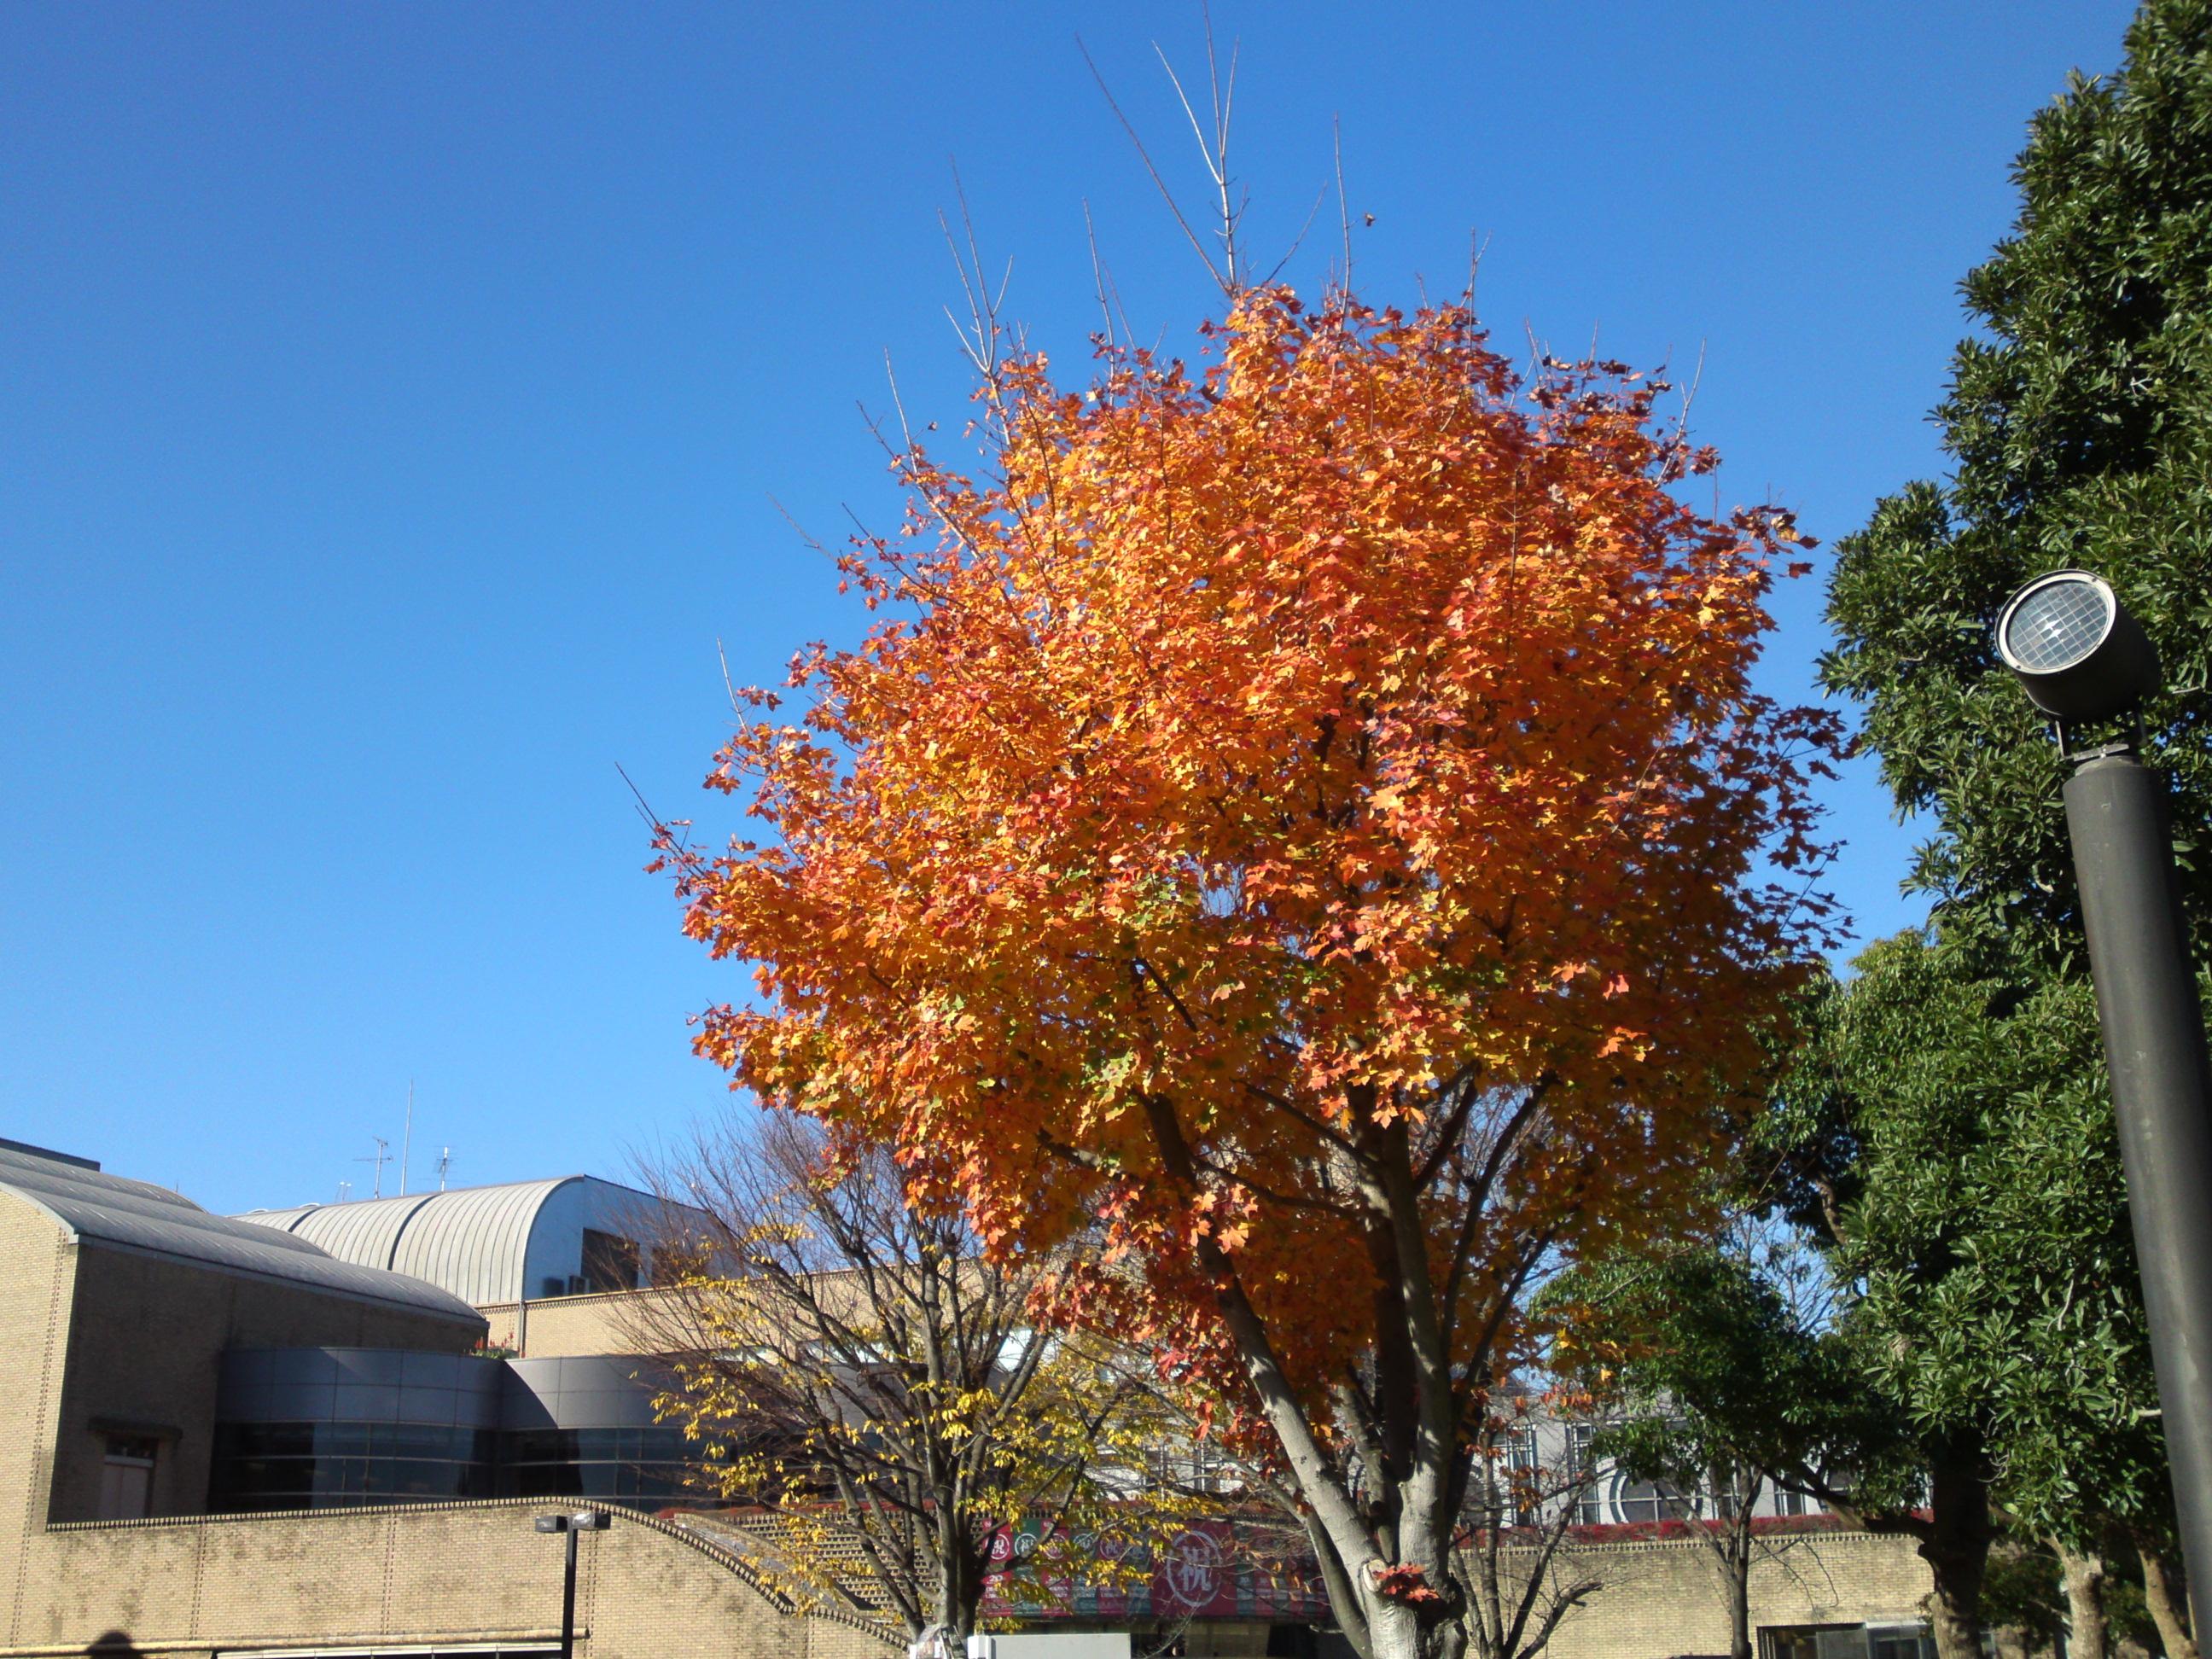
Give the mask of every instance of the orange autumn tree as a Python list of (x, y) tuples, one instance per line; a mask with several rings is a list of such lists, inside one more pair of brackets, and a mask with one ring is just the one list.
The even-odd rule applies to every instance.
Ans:
[(903, 538), (855, 544), (847, 578), (892, 614), (853, 653), (811, 648), (730, 741), (709, 783), (741, 794), (772, 836), (708, 859), (664, 830), (695, 938), (757, 965), (757, 1002), (710, 1012), (699, 1046), (762, 1097), (896, 1149), (916, 1182), (957, 1194), (994, 1249), (1050, 1252), (1083, 1237), (1103, 1244), (1105, 1266), (1065, 1273), (1057, 1310), (1153, 1345), (1164, 1373), (1228, 1402), (1221, 1430), (1262, 1452), (1295, 1496), (1344, 1629), (1367, 1659), (1459, 1654), (1470, 1638), (1451, 1552), (1490, 1396), (1522, 1355), (1519, 1315), (1531, 1277), (1592, 1237), (1661, 1224), (1717, 1139), (1821, 932), (1822, 902), (1767, 883), (1818, 859), (1808, 785), (1836, 741), (1829, 720), (1752, 694), (1771, 560), (1796, 532), (1776, 509), (1700, 518), (1667, 488), (1711, 460), (1654, 419), (1656, 386), (1612, 364), (1550, 365), (1524, 385), (1461, 307), (1378, 313), (1340, 293), (1310, 311), (1285, 289), (1243, 293), (1198, 374), (1124, 349), (1080, 395), (1055, 390), (1041, 356), (984, 357), (987, 483), (901, 454), (915, 502)]

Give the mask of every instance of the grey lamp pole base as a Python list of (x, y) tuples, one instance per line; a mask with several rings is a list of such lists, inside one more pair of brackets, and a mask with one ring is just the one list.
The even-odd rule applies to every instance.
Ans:
[(2212, 1607), (2212, 1073), (2173, 863), (2163, 779), (2123, 750), (2086, 756), (2063, 788), (2119, 1134), (2182, 1541), (2193, 1605)]

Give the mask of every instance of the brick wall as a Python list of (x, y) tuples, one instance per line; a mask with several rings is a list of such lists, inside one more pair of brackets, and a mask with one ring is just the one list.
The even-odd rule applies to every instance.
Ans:
[(22, 1543), (43, 1527), (52, 1480), (52, 1455), (74, 1280), (74, 1250), (66, 1243), (67, 1233), (50, 1213), (25, 1204), (0, 1201), (0, 1401), (9, 1407), (8, 1432), (0, 1433), (0, 1561), (5, 1562), (5, 1641), (13, 1644), (46, 1589)]
[[(1555, 1659), (1673, 1659), (1673, 1656), (1725, 1654), (1729, 1650), (1728, 1619), (1718, 1568), (1712, 1553), (1695, 1540), (1595, 1544), (1564, 1552), (1553, 1571), (1600, 1581), (1603, 1586), (1564, 1619), (1547, 1651)], [(1749, 1588), (1753, 1632), (1760, 1626), (1905, 1622), (1922, 1619), (1932, 1578), (1910, 1539), (1852, 1532), (1768, 1535), (1753, 1567)], [(1525, 1583), (1526, 1565), (1508, 1557)]]
[(656, 1295), (651, 1292), (615, 1292), (531, 1301), (525, 1307), (511, 1303), (483, 1305), (480, 1310), (489, 1322), (490, 1341), (520, 1348), (530, 1358), (594, 1356), (633, 1352), (629, 1321), (635, 1316), (633, 1306)]
[[(12, 1647), (81, 1652), (101, 1636), (125, 1638), (141, 1651), (198, 1652), (242, 1647), (549, 1640), (558, 1633), (563, 1540), (533, 1530), (543, 1499), (313, 1513), (58, 1525), (23, 1540), (30, 1589)], [(889, 1659), (892, 1646), (851, 1620), (792, 1615), (755, 1584), (735, 1559), (668, 1524), (617, 1510), (610, 1530), (580, 1537), (579, 1651), (589, 1659)]]

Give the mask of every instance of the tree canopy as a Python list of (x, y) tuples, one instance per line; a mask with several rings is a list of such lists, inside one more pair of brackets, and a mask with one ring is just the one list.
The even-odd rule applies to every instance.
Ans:
[(1660, 385), (1613, 364), (1548, 365), (1525, 384), (1458, 306), (1405, 315), (1265, 289), (1240, 295), (1202, 373), (1121, 350), (1085, 392), (1060, 391), (1038, 356), (994, 357), (982, 393), (988, 478), (979, 483), (910, 448), (896, 460), (917, 498), (906, 537), (857, 544), (846, 577), (890, 614), (856, 651), (808, 650), (730, 742), (712, 781), (742, 795), (773, 838), (707, 858), (670, 833), (696, 938), (757, 966), (758, 1000), (711, 1012), (700, 1046), (761, 1095), (895, 1148), (915, 1181), (956, 1186), (994, 1249), (1044, 1250), (1096, 1226), (1118, 1268), (1065, 1281), (1062, 1310), (1115, 1322), (1249, 1409), (1222, 1430), (1255, 1435), (1297, 1482), (1343, 1627), (1368, 1652), (1407, 1655), (1464, 1641), (1448, 1555), (1487, 1388), (1514, 1341), (1528, 1275), (1593, 1228), (1668, 1225), (1668, 1193), (1703, 1160), (1763, 1062), (1762, 1040), (1825, 936), (1810, 786), (1835, 740), (1826, 715), (1776, 706), (1750, 690), (1773, 563), (1798, 534), (1778, 509), (1703, 518), (1668, 488), (1712, 460), (1654, 416)]

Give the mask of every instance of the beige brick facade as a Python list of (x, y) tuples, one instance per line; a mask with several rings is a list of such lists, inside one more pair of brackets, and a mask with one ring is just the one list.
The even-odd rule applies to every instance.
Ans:
[(485, 1305), (481, 1310), (486, 1317), (491, 1343), (516, 1349), (533, 1358), (618, 1353), (632, 1350), (626, 1314), (639, 1297), (656, 1294), (647, 1291), (589, 1295)]
[[(24, 1562), (35, 1593), (26, 1601), (0, 1655), (83, 1653), (96, 1642), (152, 1652), (210, 1655), (233, 1649), (546, 1642), (558, 1637), (564, 1540), (532, 1529), (542, 1499), (275, 1515), (57, 1524), (25, 1539)], [(884, 1659), (890, 1646), (857, 1624), (829, 1617), (793, 1617), (754, 1583), (736, 1559), (670, 1523), (616, 1510), (610, 1531), (581, 1536), (577, 1611), (579, 1652), (598, 1659)]]
[[(1565, 1618), (1547, 1650), (1555, 1659), (1668, 1659), (1684, 1655), (1726, 1655), (1729, 1626), (1714, 1553), (1693, 1539), (1644, 1542), (1616, 1542), (1581, 1547), (1566, 1561), (1574, 1576), (1598, 1579), (1604, 1587)], [(1766, 1538), (1753, 1568), (1750, 1586), (1751, 1623), (1759, 1626), (1881, 1624), (1922, 1620), (1932, 1578), (1910, 1539), (1854, 1532), (1828, 1532)]]
[[(255, 1649), (546, 1642), (558, 1637), (563, 1541), (532, 1527), (545, 1500), (434, 1504), (297, 1514), (204, 1516), (218, 1355), (223, 1347), (279, 1342), (464, 1348), (477, 1330), (377, 1305), (74, 1241), (49, 1212), (0, 1196), (0, 1559), (8, 1569), (0, 1616), (0, 1656), (136, 1651), (184, 1655)], [(586, 1659), (884, 1659), (888, 1644), (856, 1622), (793, 1615), (764, 1592), (735, 1557), (668, 1522), (617, 1511), (611, 1531), (581, 1536), (578, 1619)], [(166, 1436), (149, 1521), (87, 1522), (96, 1494), (101, 1423), (159, 1427)]]

